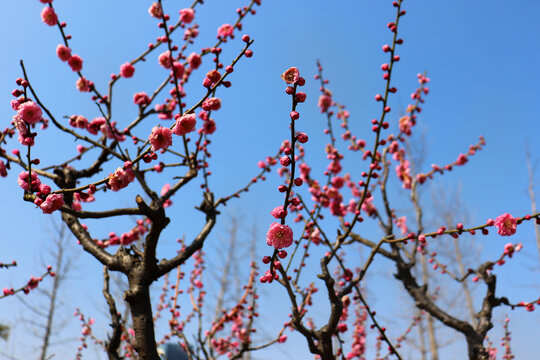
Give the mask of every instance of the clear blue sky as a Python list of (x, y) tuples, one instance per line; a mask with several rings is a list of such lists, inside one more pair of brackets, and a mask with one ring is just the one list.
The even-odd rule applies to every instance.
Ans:
[[(399, 90), (391, 99), (392, 112), (390, 118), (394, 124), (409, 102), (409, 95), (416, 87), (416, 73), (427, 71), (432, 81), (416, 133), (424, 134), (427, 152), (425, 164), (452, 162), (483, 134), (488, 144), (466, 165), (433, 182), (443, 191), (461, 186), (467, 209), (476, 224), (505, 212), (520, 216), (528, 212), (530, 207), (526, 191), (527, 175), (524, 158), (527, 143), (535, 160), (540, 160), (540, 121), (539, 97), (540, 69), (536, 66), (540, 52), (536, 26), (539, 2), (467, 1), (440, 2), (424, 0), (408, 1), (403, 4), (408, 13), (402, 20), (399, 31), (405, 42), (398, 52), (401, 58), (392, 77)], [(319, 173), (325, 163), (320, 161), (327, 139), (322, 133), (325, 121), (316, 108), (318, 85), (313, 79), (316, 58), (321, 60), (335, 100), (347, 105), (354, 130), (369, 140), (370, 120), (379, 114), (379, 106), (372, 97), (383, 90), (381, 64), (387, 60), (380, 47), (392, 40), (385, 25), (396, 17), (390, 1), (355, 1), (331, 2), (319, 0), (275, 1), (264, 0), (255, 17), (244, 20), (244, 31), (254, 39), (254, 57), (239, 64), (232, 75), (233, 87), (220, 92), (224, 106), (215, 116), (218, 128), (213, 145), (213, 184), (216, 195), (226, 195), (251, 178), (257, 171), (256, 162), (273, 153), (288, 134), (289, 99), (284, 93), (284, 84), (278, 75), (291, 66), (296, 66), (306, 78), (308, 99), (300, 108), (302, 116), (299, 127), (310, 135), (308, 158)], [(0, 39), (4, 50), (0, 62), (0, 113), (6, 128), (14, 115), (9, 103), (16, 78), (20, 76), (19, 59), (24, 59), (31, 79), (42, 99), (57, 116), (83, 114), (90, 118), (98, 116), (98, 111), (85, 94), (79, 94), (74, 87), (76, 77), (54, 54), (60, 39), (57, 29), (46, 26), (40, 19), (41, 3), (36, 0), (4, 2), (4, 20), (0, 24)], [(55, 0), (55, 8), (73, 36), (71, 46), (84, 60), (84, 73), (103, 90), (110, 73), (117, 73), (120, 65), (136, 56), (161, 33), (146, 11), (151, 2), (113, 1), (80, 2)], [(1, 261), (18, 260), (20, 267), (0, 272), (0, 286), (16, 286), (42, 269), (35, 263), (41, 251), (38, 245), (46, 241), (50, 218), (21, 200), (22, 192), (16, 184), (17, 169), (5, 179), (0, 179), (3, 205), (0, 209), (0, 225), (4, 230), (0, 246)], [(254, 223), (259, 227), (261, 255), (265, 246), (263, 236), (270, 221), (269, 211), (282, 201), (276, 187), (278, 180), (275, 175), (226, 209), (244, 214), (246, 227)], [(86, 314), (100, 318), (103, 306), (101, 295), (101, 268), (94, 259), (83, 253), (78, 260), (81, 270), (74, 276), (71, 291), (85, 297), (66, 295), (68, 307), (80, 306)], [(136, 113), (130, 99), (133, 93), (142, 90), (151, 91), (164, 75), (155, 65), (137, 66), (135, 77), (119, 83), (115, 92), (116, 120), (126, 125)], [(198, 9), (196, 19), (202, 28), (194, 50), (213, 45), (217, 27), (236, 20), (235, 9), (246, 4), (248, 0), (209, 0)], [(163, 254), (174, 252), (174, 239), (185, 233), (188, 239), (196, 232), (189, 224), (200, 224), (201, 218), (191, 210), (201, 197), (181, 194), (171, 215), (175, 222), (164, 234)], [(500, 278), (508, 282), (499, 288), (520, 300), (535, 298), (539, 284), (536, 274), (522, 266), (502, 269)], [(6, 350), (21, 358), (29, 356), (22, 344), (31, 345), (33, 340), (15, 323), (23, 310), (14, 298), (2, 301), (0, 320), (17, 326)], [(517, 358), (528, 358), (539, 350), (538, 345), (527, 343), (525, 333), (537, 330), (538, 315), (515, 311), (513, 337)], [(35, 152), (45, 164), (75, 150), (75, 144), (50, 129), (38, 136)], [(524, 263), (536, 264), (533, 228), (523, 226), (512, 241), (525, 243)], [(373, 286), (379, 312), (394, 307), (398, 287), (387, 290), (376, 282)], [(500, 253), (505, 240), (494, 236), (472, 239), (475, 245), (483, 246), (486, 256)], [(238, 37), (224, 46), (225, 61), (233, 58), (242, 45)], [(175, 21), (179, 9), (192, 3), (165, 1), (166, 10)], [(134, 192), (110, 198), (120, 206), (131, 204)], [(226, 216), (212, 237), (215, 242), (225, 238)], [(275, 325), (285, 321), (287, 304), (277, 303), (272, 309), (283, 316)], [(191, 100), (202, 92), (197, 77), (193, 79)], [(104, 236), (111, 230), (110, 226), (97, 227), (96, 236)], [(307, 358), (302, 347), (286, 355)], [(273, 285), (265, 291), (279, 295), (282, 289)], [(126, 231), (132, 223), (124, 219), (119, 232)], [(451, 359), (453, 350), (448, 350), (440, 358)], [(72, 331), (79, 332), (77, 321), (71, 321)], [(498, 344), (501, 335), (498, 329), (492, 339)], [(496, 319), (502, 319), (507, 310), (496, 313)], [(206, 60), (201, 74), (212, 65)], [(389, 310), (384, 316), (389, 319), (396, 315)], [(403, 208), (405, 203), (402, 199), (394, 206)], [(167, 181), (156, 178), (156, 185)], [(103, 318), (100, 329), (107, 329)], [(10, 141), (7, 151), (16, 145)], [(57, 358), (73, 357), (70, 353)]]

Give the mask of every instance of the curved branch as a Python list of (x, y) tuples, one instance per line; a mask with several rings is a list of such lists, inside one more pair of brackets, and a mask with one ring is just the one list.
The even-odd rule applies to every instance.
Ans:
[(79, 240), (85, 251), (86, 251), (96, 258), (98, 261), (112, 270), (122, 271), (124, 269), (114, 256), (98, 246), (93, 240), (87, 230), (83, 227), (75, 216), (67, 213), (63, 212), (61, 217), (75, 237)]
[(64, 206), (58, 210), (64, 212), (74, 216), (78, 218), (91, 218), (96, 219), (116, 216), (125, 215), (143, 215), (142, 211), (137, 208), (125, 208), (109, 210), (99, 212), (83, 211), (77, 211), (70, 208), (66, 206)]

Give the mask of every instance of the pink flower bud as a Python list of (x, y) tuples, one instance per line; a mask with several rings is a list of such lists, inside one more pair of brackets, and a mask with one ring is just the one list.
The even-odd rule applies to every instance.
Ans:
[(297, 140), (301, 143), (306, 143), (308, 140), (308, 135), (302, 132), (297, 134)]
[(306, 93), (302, 92), (298, 92), (296, 95), (296, 101), (300, 103), (303, 103), (306, 99), (307, 96)]
[(291, 161), (290, 157), (286, 156), (284, 156), (280, 158), (280, 162), (282, 166), (286, 167), (290, 165)]

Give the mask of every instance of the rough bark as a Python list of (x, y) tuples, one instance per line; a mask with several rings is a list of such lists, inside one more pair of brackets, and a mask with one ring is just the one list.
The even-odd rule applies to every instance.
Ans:
[(141, 360), (160, 360), (157, 350), (155, 338), (154, 324), (153, 319), (149, 287), (142, 278), (141, 274), (137, 274), (128, 278), (130, 288), (125, 295), (125, 299), (129, 305), (133, 323), (133, 327), (135, 334), (135, 342), (134, 346)]

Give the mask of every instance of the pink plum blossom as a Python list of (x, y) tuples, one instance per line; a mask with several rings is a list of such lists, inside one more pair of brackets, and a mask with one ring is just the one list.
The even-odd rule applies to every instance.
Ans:
[(294, 67), (291, 67), (282, 74), (281, 77), (287, 84), (294, 84), (299, 78), (299, 72), (298, 68)]
[(410, 116), (404, 116), (399, 119), (399, 130), (405, 134), (410, 136), (411, 134), (411, 129), (412, 125), (411, 121)]
[(41, 13), (41, 18), (44, 23), (50, 26), (53, 26), (57, 24), (58, 20), (58, 19), (57, 15), (52, 7), (44, 7)]
[(287, 215), (287, 211), (283, 209), (283, 206), (278, 206), (271, 211), (271, 214), (274, 218), (279, 219), (285, 218)]
[(133, 65), (131, 63), (127, 62), (120, 66), (120, 75), (125, 78), (131, 78), (133, 75), (135, 71), (135, 69)]
[(83, 325), (81, 332), (83, 336), (87, 336), (91, 334), (91, 328), (89, 326), (85, 325), (84, 327)]
[(167, 69), (171, 68), (171, 56), (169, 51), (166, 51), (164, 52), (158, 56), (158, 61), (161, 66)]
[(457, 161), (456, 160), (457, 165), (463, 165), (468, 161), (466, 156), (463, 154), (459, 154)]
[[(29, 178), (29, 173), (26, 171), (22, 171), (18, 176), (17, 181), (19, 185), (22, 189), (26, 191), (30, 191), (30, 187), (28, 182)], [(39, 191), (39, 187), (41, 184), (41, 182), (38, 176), (35, 172), (32, 172), (31, 175), (32, 191)]]
[(113, 191), (118, 191), (126, 187), (134, 180), (135, 176), (134, 172), (130, 169), (124, 169), (119, 167), (114, 173), (109, 175), (108, 184)]
[(151, 135), (150, 133), (149, 140), (153, 151), (161, 149), (166, 149), (172, 145), (172, 132), (169, 128), (165, 127), (155, 126), (152, 130)]
[(502, 236), (510, 236), (516, 233), (517, 225), (517, 220), (508, 213), (504, 213), (495, 219), (494, 224), (497, 229), (498, 234)]
[(74, 198), (76, 201), (83, 202), (94, 202), (95, 200), (95, 198), (92, 191), (89, 189), (87, 193), (83, 192), (78, 192), (74, 193)]
[(206, 79), (207, 77), (210, 81), (210, 82), (215, 84), (216, 83), (220, 80), (221, 76), (221, 75), (218, 70), (213, 69), (206, 74)]
[(13, 117), (13, 124), (17, 130), (18, 132), (18, 141), (23, 145), (30, 145), (30, 146), (34, 145), (34, 138), (31, 134), (27, 125), (18, 114)]
[(191, 38), (195, 38), (199, 35), (199, 31), (197, 28), (193, 27), (189, 28), (187, 28), (184, 33), (185, 37), (185, 39)]
[(183, 75), (185, 71), (184, 65), (182, 63), (178, 62), (174, 62), (172, 67), (174, 72), (174, 74), (177, 78), (181, 78)]
[(339, 160), (334, 160), (327, 166), (327, 170), (334, 174), (337, 174), (341, 172), (342, 168), (341, 164)]
[(17, 111), (19, 106), (20, 106), (20, 101), (18, 100), (11, 100), (10, 104), (13, 110)]
[(27, 288), (31, 290), (37, 288), (37, 287), (42, 279), (41, 277), (37, 278), (33, 276), (31, 276), (31, 277), (27, 284)]
[(233, 38), (233, 34), (234, 28), (232, 25), (228, 24), (224, 24), (218, 28), (218, 36), (221, 37), (225, 38), (229, 36)]
[(344, 204), (337, 200), (335, 200), (331, 202), (330, 205), (329, 210), (330, 208), (330, 213), (335, 216), (345, 216), (347, 212), (347, 209)]
[(198, 131), (198, 133), (202, 133), (208, 135), (213, 134), (216, 130), (216, 125), (214, 120), (210, 119), (203, 121), (203, 126)]
[(102, 125), (106, 123), (106, 122), (105, 118), (101, 117), (97, 117), (87, 124), (87, 128), (86, 128), (89, 133), (93, 135), (97, 135)]
[(427, 176), (424, 174), (417, 174), (416, 179), (419, 184), (423, 184), (427, 179)]
[(334, 188), (339, 189), (344, 186), (345, 181), (343, 178), (343, 177), (336, 176), (331, 179), (331, 183)]
[(157, 2), (153, 2), (149, 9), (148, 8), (148, 12), (152, 17), (160, 19), (163, 15), (163, 13), (161, 5)]
[(80, 115), (75, 115), (70, 117), (69, 122), (71, 126), (77, 128), (86, 129), (88, 125), (88, 121), (84, 116)]
[(81, 71), (83, 66), (83, 61), (81, 57), (75, 54), (70, 57), (68, 61), (68, 65), (71, 67), (72, 71), (77, 72)]
[(504, 253), (510, 257), (511, 258), (515, 250), (514, 245), (511, 243), (506, 243), (504, 247)]
[(372, 203), (373, 201), (373, 197), (370, 197), (365, 199), (362, 205), (362, 211), (366, 212), (368, 216), (374, 217), (377, 213), (377, 211), (375, 207)]
[(291, 228), (287, 225), (282, 225), (274, 222), (270, 226), (270, 228), (267, 233), (267, 245), (275, 247), (273, 248), (280, 249), (285, 248), (289, 246), (293, 243), (293, 232)]
[(26, 101), (19, 106), (17, 112), (21, 119), (28, 123), (33, 124), (39, 122), (42, 118), (42, 110), (37, 104), (32, 101)]
[(133, 101), (136, 105), (143, 106), (150, 104), (150, 97), (144, 92), (141, 92), (134, 94)]
[(116, 122), (114, 121), (109, 124), (104, 118), (100, 117), (93, 120), (99, 120), (101, 123), (100, 130), (107, 138), (121, 142), (125, 141), (125, 135), (119, 132), (116, 128)]
[(191, 114), (186, 114), (180, 117), (177, 114), (176, 122), (174, 127), (172, 131), (173, 131), (174, 134), (181, 136), (191, 132), (195, 130), (196, 124), (196, 115), (193, 113), (189, 113)]
[(194, 18), (194, 10), (190, 8), (180, 9), (180, 21), (181, 21), (186, 24), (188, 24), (192, 22)]
[(221, 100), (218, 98), (213, 97), (207, 99), (203, 102), (202, 107), (205, 111), (209, 111), (213, 110), (216, 111), (220, 109), (221, 105)]
[(319, 107), (321, 112), (326, 112), (330, 106), (331, 106), (332, 102), (331, 94), (326, 93), (321, 95), (320, 96), (318, 100), (318, 107)]
[(200, 55), (196, 53), (191, 53), (187, 59), (190, 67), (193, 70), (197, 69), (201, 64), (202, 63), (202, 59)]
[(321, 235), (319, 228), (315, 228), (311, 234), (310, 237), (312, 242), (316, 245), (320, 244), (322, 240)]
[(42, 183), (39, 187), (39, 193), (46, 196), (50, 194), (51, 190), (50, 186)]
[[(166, 194), (170, 189), (171, 187), (169, 183), (166, 183), (162, 188), (160, 192), (160, 193), (162, 196)], [(168, 199), (163, 203), (163, 207), (165, 208), (168, 207), (172, 205), (172, 201), (169, 199)]]
[(409, 231), (406, 222), (406, 218), (407, 217), (403, 216), (394, 220), (394, 221), (396, 225), (400, 230), (402, 234), (407, 234)]
[(71, 205), (71, 208), (76, 211), (80, 211), (82, 210), (82, 206), (80, 202), (75, 200), (74, 200)]
[(56, 53), (60, 60), (64, 62), (68, 61), (71, 56), (71, 49), (61, 44), (59, 44), (56, 49)]
[(80, 77), (77, 81), (76, 84), (76, 88), (81, 92), (89, 92), (91, 89), (91, 85), (92, 83), (84, 77)]
[(402, 187), (406, 189), (411, 189), (412, 183), (412, 179), (410, 173), (410, 169), (409, 162), (410, 161), (406, 160), (401, 162), (396, 166), (395, 170), (398, 177), (402, 182)]
[(49, 194), (45, 200), (40, 206), (40, 207), (44, 214), (50, 214), (56, 210), (60, 209), (64, 204), (64, 200), (62, 194)]

